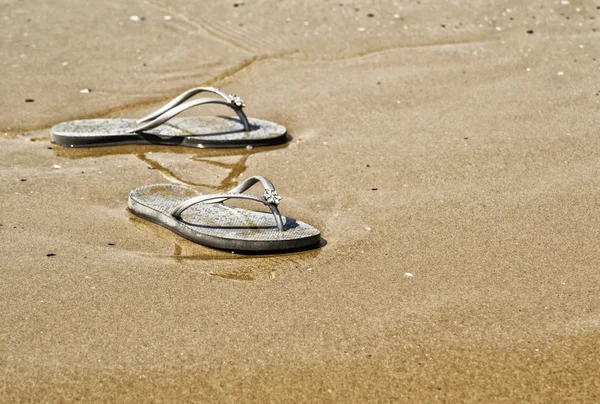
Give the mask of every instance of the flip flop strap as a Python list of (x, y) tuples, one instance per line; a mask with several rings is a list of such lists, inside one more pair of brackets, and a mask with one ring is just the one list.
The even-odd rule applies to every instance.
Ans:
[(145, 123), (133, 129), (128, 130), (129, 133), (135, 133), (155, 128), (163, 124), (180, 113), (188, 109), (205, 104), (219, 104), (227, 106), (234, 110), (236, 112), (242, 123), (245, 131), (250, 131), (250, 126), (246, 116), (240, 107), (238, 107), (231, 103), (219, 99), (207, 98), (202, 98), (195, 100), (189, 101), (176, 107), (170, 109), (150, 122)]
[(243, 108), (245, 105), (242, 99), (235, 95), (226, 93), (219, 89), (214, 87), (196, 87), (182, 93), (157, 110), (142, 118), (136, 121), (137, 123), (141, 123), (153, 120), (167, 111), (177, 106), (192, 97), (203, 92), (209, 92), (217, 95), (226, 101), (239, 107), (239, 108)]
[[(264, 177), (260, 176), (251, 176), (235, 187), (229, 190), (228, 192), (235, 193), (242, 193), (244, 192), (258, 182), (261, 182), (265, 191), (265, 192), (269, 191), (277, 194), (274, 186), (271, 181), (270, 181)], [(277, 205), (279, 202), (276, 202)], [(279, 200), (281, 199), (279, 196)]]
[[(180, 221), (182, 212), (195, 204), (202, 203), (220, 203), (230, 199), (244, 199), (259, 202), (269, 207), (274, 216), (277, 226), (280, 231), (285, 231), (282, 218), (278, 208), (281, 198), (277, 193), (271, 182), (263, 177), (255, 176), (249, 178), (226, 193), (218, 194), (200, 195), (189, 199), (180, 204), (173, 210), (172, 215)], [(264, 192), (263, 196), (243, 194), (243, 192), (258, 182), (262, 182), (264, 188)]]

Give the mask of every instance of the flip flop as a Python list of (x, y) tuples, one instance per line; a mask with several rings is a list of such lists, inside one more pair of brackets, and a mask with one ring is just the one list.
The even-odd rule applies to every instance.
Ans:
[[(196, 243), (218, 249), (244, 251), (258, 251), (262, 252), (309, 248), (320, 244), (320, 231), (306, 223), (280, 215), (278, 208), (281, 199), (270, 181), (259, 176), (249, 178), (226, 193), (204, 195), (189, 187), (175, 184), (163, 184), (142, 186), (130, 192), (128, 205), (131, 212), (140, 217), (162, 226)], [(260, 212), (226, 206), (222, 202), (230, 199), (241, 199), (259, 202), (267, 206), (272, 213)], [(265, 193), (261, 196), (243, 193), (257, 182), (261, 182)]]
[[(85, 147), (136, 144), (154, 144), (183, 146), (203, 148), (227, 147), (263, 146), (283, 143), (287, 141), (286, 128), (273, 122), (247, 117), (243, 111), (245, 105), (242, 99), (236, 95), (228, 94), (214, 87), (197, 87), (184, 92), (154, 112), (139, 120), (129, 119), (101, 119), (79, 120), (60, 123), (51, 129), (52, 142), (63, 146), (76, 147)], [(172, 118), (186, 110), (203, 104), (220, 104), (229, 107), (237, 114), (237, 118), (222, 116), (200, 116), (188, 118)], [(221, 98), (204, 98), (183, 102), (201, 92), (209, 92), (217, 95)]]

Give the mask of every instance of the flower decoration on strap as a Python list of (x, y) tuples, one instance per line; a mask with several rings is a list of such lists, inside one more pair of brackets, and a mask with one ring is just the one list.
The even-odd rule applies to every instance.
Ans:
[(245, 104), (243, 100), (238, 96), (233, 94), (229, 94), (231, 104), (236, 107), (241, 108), (245, 107)]
[(267, 202), (274, 205), (279, 205), (282, 198), (278, 194), (275, 190), (265, 189), (264, 193), (264, 197)]

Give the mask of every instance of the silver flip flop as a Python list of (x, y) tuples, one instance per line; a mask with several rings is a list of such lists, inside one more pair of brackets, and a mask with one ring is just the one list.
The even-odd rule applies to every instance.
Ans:
[[(321, 239), (319, 230), (305, 223), (280, 215), (278, 208), (281, 199), (270, 181), (259, 176), (249, 178), (226, 193), (204, 195), (187, 186), (168, 184), (149, 185), (137, 188), (130, 192), (128, 205), (131, 212), (140, 217), (160, 225), (196, 243), (219, 249), (243, 251), (259, 251), (263, 252), (309, 248), (318, 245)], [(271, 214), (226, 206), (222, 202), (229, 199), (242, 199), (260, 202), (270, 208)], [(261, 182), (264, 188), (264, 194), (260, 196), (243, 193), (257, 182)]]
[[(133, 144), (154, 144), (183, 146), (204, 148), (225, 147), (264, 146), (285, 143), (287, 139), (287, 131), (285, 127), (269, 121), (251, 118), (247, 118), (243, 111), (244, 103), (240, 97), (226, 93), (214, 87), (197, 87), (184, 92), (154, 112), (139, 120), (129, 119), (101, 119), (79, 120), (60, 123), (51, 129), (51, 138), (53, 143), (71, 147), (85, 147)], [(201, 116), (189, 118), (172, 118), (184, 111), (203, 104), (221, 104), (229, 107), (237, 114), (237, 118), (221, 116)], [(204, 98), (183, 102), (201, 92), (209, 92), (217, 95), (221, 98)]]

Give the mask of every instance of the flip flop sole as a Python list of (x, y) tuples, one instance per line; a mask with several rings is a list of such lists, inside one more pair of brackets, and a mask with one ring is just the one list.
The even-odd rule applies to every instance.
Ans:
[(201, 116), (188, 118), (175, 118), (159, 127), (140, 133), (127, 133), (138, 125), (134, 119), (98, 119), (70, 121), (58, 124), (51, 129), (51, 139), (53, 143), (70, 147), (88, 147), (133, 144), (151, 144), (181, 146), (204, 148), (256, 146), (262, 146), (279, 144), (287, 142), (287, 128), (272, 122), (253, 118), (248, 119), (252, 130), (247, 132), (239, 120), (235, 118), (218, 116)]
[(303, 222), (287, 217), (282, 217), (285, 231), (279, 231), (272, 214), (231, 207), (220, 204), (200, 203), (192, 206), (183, 212), (180, 220), (171, 215), (173, 209), (188, 199), (202, 194), (189, 187), (172, 184), (159, 184), (140, 187), (130, 192), (129, 199), (129, 209), (133, 214), (162, 226), (196, 243), (218, 249), (237, 251), (277, 251), (303, 249), (318, 245), (321, 239), (319, 230)]

